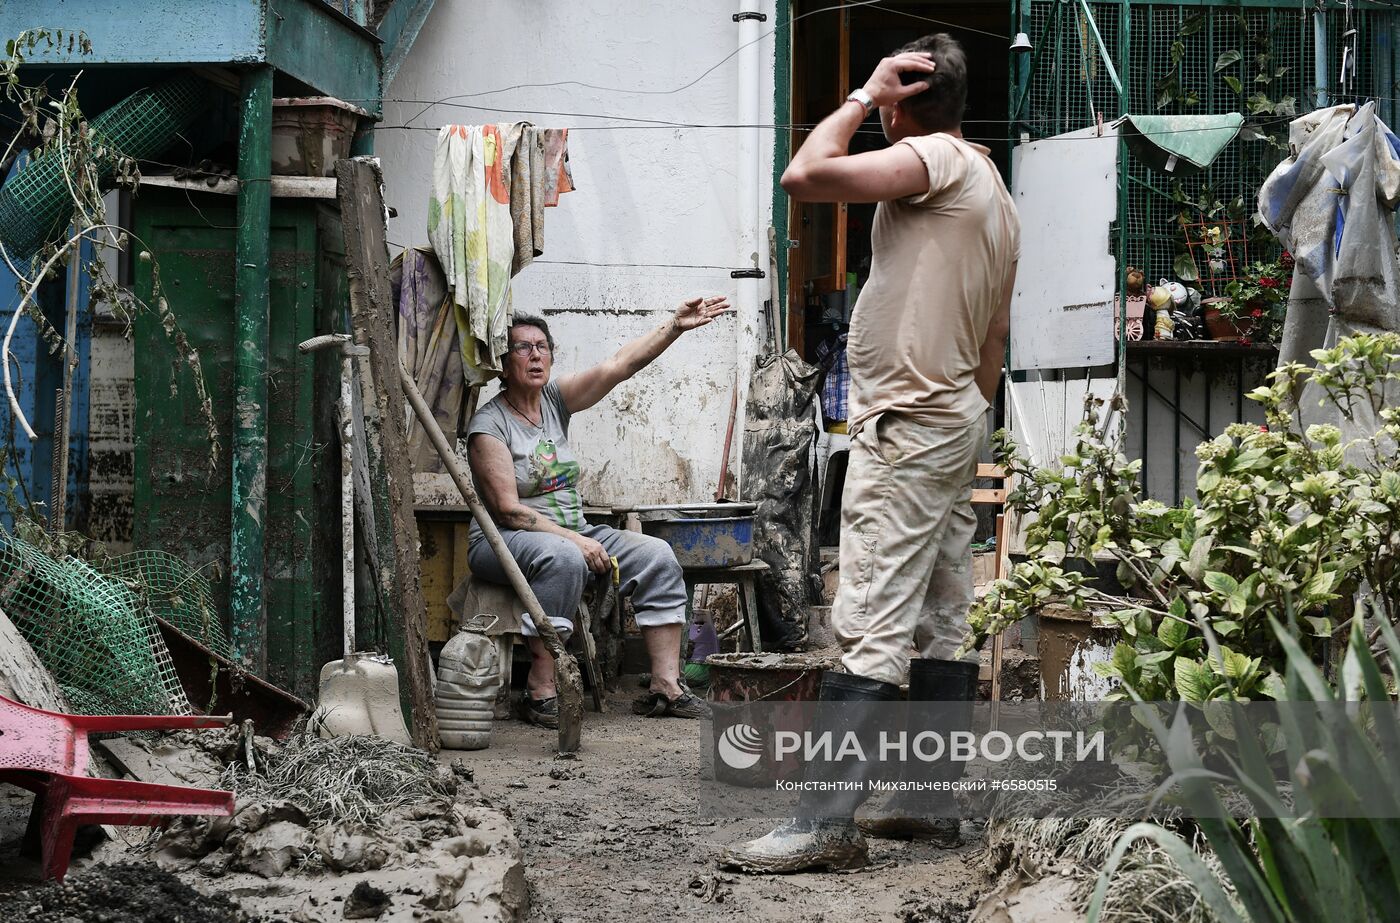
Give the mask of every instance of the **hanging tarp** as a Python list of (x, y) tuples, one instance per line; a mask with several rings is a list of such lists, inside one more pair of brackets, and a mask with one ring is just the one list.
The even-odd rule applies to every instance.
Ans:
[(1323, 301), (1312, 308), (1312, 318), (1290, 308), (1285, 324), (1284, 341), (1293, 347), (1280, 360), (1306, 361), (1307, 353), (1323, 344), (1292, 337), (1290, 327), (1322, 328), (1316, 313), (1325, 308), (1335, 330), (1325, 335), (1335, 337), (1355, 332), (1400, 331), (1400, 262), (1397, 258), (1395, 210), (1400, 201), (1400, 142), (1377, 114), (1374, 101), (1359, 107), (1339, 106), (1310, 113), (1290, 125), (1290, 147), (1295, 153), (1277, 167), (1259, 193), (1259, 211), (1266, 225), (1293, 255), (1298, 271), (1310, 281)]
[(1127, 115), (1123, 127), (1124, 137), (1130, 150), (1137, 159), (1154, 169), (1176, 176), (1190, 175), (1208, 167), (1239, 133), (1245, 119), (1240, 112), (1214, 115)]
[(761, 634), (765, 648), (793, 649), (804, 639), (816, 570), (816, 549), (814, 538), (817, 499), (812, 476), (812, 450), (816, 437), (815, 402), (821, 372), (790, 350), (781, 355), (773, 354), (756, 357), (748, 393), (743, 448), (742, 496), (745, 501), (758, 504), (755, 514), (754, 554), (771, 568), (760, 577), (758, 591)]

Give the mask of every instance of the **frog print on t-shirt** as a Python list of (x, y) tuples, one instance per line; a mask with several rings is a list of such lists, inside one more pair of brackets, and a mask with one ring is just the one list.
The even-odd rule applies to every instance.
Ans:
[(561, 525), (575, 529), (579, 525), (571, 521), (576, 518), (574, 511), (579, 507), (575, 496), (569, 496), (568, 501), (561, 504), (552, 494), (561, 491), (575, 492), (581, 466), (575, 461), (562, 461), (559, 457), (558, 448), (554, 440), (541, 436), (528, 460), (529, 475), (534, 482), (534, 496), (546, 496), (555, 519)]

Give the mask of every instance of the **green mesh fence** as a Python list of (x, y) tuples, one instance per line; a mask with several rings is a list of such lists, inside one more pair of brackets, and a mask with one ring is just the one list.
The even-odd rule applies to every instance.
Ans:
[[(208, 102), (207, 84), (195, 75), (182, 75), (159, 85), (136, 92), (90, 121), (91, 141), (100, 183), (106, 186), (117, 166), (116, 151), (135, 160), (151, 157), (163, 150), (203, 112)], [(39, 156), (7, 182), (0, 192), (0, 236), (13, 258), (26, 259), (61, 234), (70, 221), (75, 207), (64, 176), (65, 164), (56, 147)]]
[[(1314, 3), (1270, 6), (1160, 3), (1090, 3), (1089, 8), (1125, 87), (1132, 114), (1213, 114), (1241, 112), (1264, 133), (1285, 141), (1290, 115), (1286, 109), (1251, 113), (1250, 96), (1260, 91), (1273, 104), (1290, 97), (1297, 115), (1315, 108)], [(1229, 217), (1228, 207), (1239, 201), (1244, 220), (1255, 211), (1258, 187), (1286, 153), (1251, 130), (1229, 145), (1209, 169), (1192, 177), (1172, 178), (1130, 159), (1127, 188), (1120, 190), (1119, 220), (1127, 224), (1127, 253), (1118, 253), (1118, 234), (1112, 234), (1116, 257), (1144, 270), (1149, 280), (1172, 276), (1172, 265), (1184, 236), (1177, 217), (1183, 212), (1200, 221), (1199, 204), (1218, 201), (1226, 210), (1212, 217)], [(1031, 0), (1027, 31), (1036, 47), (1017, 131), (1039, 138), (1093, 126), (1098, 112), (1106, 123), (1124, 113), (1086, 18), (1077, 3)], [(1350, 21), (1356, 31), (1356, 75), (1350, 90), (1338, 85), (1346, 20), (1344, 7), (1327, 3), (1327, 71), (1322, 76), (1330, 102), (1377, 98), (1381, 115), (1394, 127), (1400, 74), (1400, 52), (1394, 36), (1400, 13), (1385, 5), (1356, 3)], [(1127, 61), (1121, 60), (1119, 44), (1125, 9), (1130, 17)], [(1261, 53), (1267, 55), (1268, 83), (1258, 83)], [(1228, 63), (1229, 52), (1239, 52), (1239, 60)], [(1240, 93), (1225, 78), (1239, 80)], [(1274, 255), (1257, 251), (1250, 259)]]
[(176, 674), (170, 655), (153, 615), (159, 615), (220, 654), (228, 655), (228, 644), (211, 601), (206, 581), (181, 561), (163, 552), (141, 551), (104, 562), (101, 571), (74, 556), (58, 560), (33, 545), (13, 536), (0, 534), (0, 608), (9, 616), (63, 689), (75, 711), (88, 714), (189, 714), (192, 709)]

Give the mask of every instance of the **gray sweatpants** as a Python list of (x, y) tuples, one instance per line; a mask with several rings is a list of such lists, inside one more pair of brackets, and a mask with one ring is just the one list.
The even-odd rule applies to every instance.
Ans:
[[(604, 525), (586, 525), (580, 533), (600, 543), (619, 563), (622, 596), (630, 595), (637, 625), (643, 626), (684, 623), (687, 596), (681, 568), (666, 541), (631, 531), (620, 531)], [(548, 533), (501, 529), (501, 535), (554, 627), (562, 632), (572, 631), (574, 617), (591, 573), (579, 548), (566, 537)], [(479, 532), (472, 538), (467, 560), (473, 574), (495, 583), (508, 584), (507, 576), (485, 538)], [(522, 614), (523, 634), (531, 636), (537, 634), (528, 612)]]

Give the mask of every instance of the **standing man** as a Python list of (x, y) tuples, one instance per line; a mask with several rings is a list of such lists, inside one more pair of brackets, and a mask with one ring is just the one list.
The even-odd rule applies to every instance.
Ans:
[[(873, 267), (853, 313), (848, 341), (852, 443), (843, 499), (839, 587), (832, 615), (845, 673), (825, 673), (819, 697), (823, 702), (896, 702), (908, 670), (910, 701), (968, 702), (974, 699), (978, 666), (975, 653), (960, 662), (952, 659), (964, 636), (972, 592), (970, 547), (976, 525), (970, 493), (986, 433), (985, 416), (1000, 381), (1019, 246), (1020, 225), (1010, 196), (985, 147), (964, 140), (960, 126), (968, 87), (963, 47), (945, 33), (920, 38), (880, 62), (866, 84), (815, 129), (781, 178), (784, 189), (798, 201), (878, 202), (872, 233)], [(760, 839), (726, 850), (722, 863), (757, 873), (865, 865), (868, 848), (851, 814), (860, 799), (840, 803), (804, 791), (797, 816)], [(957, 828), (895, 811), (863, 817), (861, 827), (876, 835), (940, 834), (953, 846)], [(849, 140), (876, 107), (890, 148), (848, 155)], [(822, 766), (823, 775), (859, 781), (860, 764)]]

